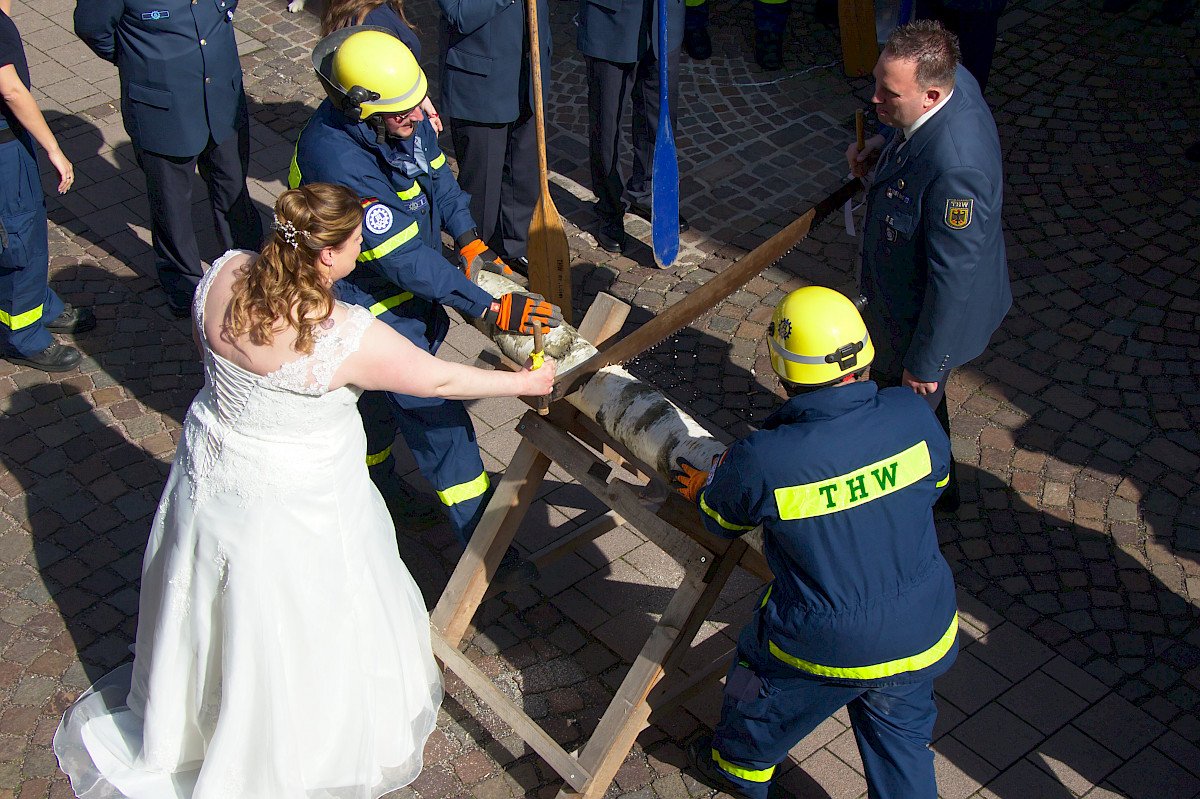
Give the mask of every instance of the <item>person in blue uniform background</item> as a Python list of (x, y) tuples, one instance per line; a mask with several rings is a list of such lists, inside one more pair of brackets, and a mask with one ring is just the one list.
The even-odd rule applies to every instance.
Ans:
[[(329, 97), (321, 104), (299, 137), (289, 177), (289, 187), (315, 182), (343, 184), (355, 190), (364, 202), (363, 246), (358, 269), (337, 284), (340, 299), (363, 306), (417, 345), (435, 354), (449, 329), (445, 304), (466, 316), (484, 319), (512, 332), (531, 333), (534, 319), (553, 327), (561, 321), (561, 311), (537, 295), (514, 292), (495, 299), (467, 276), (483, 269), (502, 273), (504, 266), (479, 240), (466, 200), (437, 143), (437, 136), (419, 106), (427, 93), (427, 80), (408, 48), (382, 28), (358, 27), (339, 30), (318, 42), (313, 63)], [(421, 471), (435, 489), (460, 543), (466, 546), (484, 510), (491, 485), (479, 453), (471, 420), (462, 402), (367, 392), (359, 404), (387, 400), (391, 414), (364, 413), (371, 476), (387, 499), (394, 467), (389, 448), (399, 428)], [(465, 274), (441, 256), (443, 229), (452, 236), (464, 257)]]
[(79, 333), (95, 327), (95, 318), (91, 310), (64, 303), (48, 285), (47, 213), (37, 159), (37, 144), (44, 150), (59, 175), (58, 191), (62, 195), (74, 184), (73, 166), (62, 151), (31, 94), (29, 69), (19, 32), (9, 16), (12, 0), (0, 0), (0, 177), (0, 290), (0, 334), (3, 338), (3, 357), (11, 362), (53, 372), (67, 371), (77, 366), (82, 357), (77, 348), (54, 341), (51, 332)]
[[(1003, 198), (1003, 162), (996, 124), (974, 78), (961, 64), (957, 39), (936, 21), (920, 20), (897, 28), (889, 38), (875, 68), (875, 106), (886, 133), (870, 137), (861, 153), (853, 142), (846, 151), (852, 172), (863, 177), (875, 165), (867, 199), (861, 246), (860, 292), (869, 300), (864, 316), (878, 350), (872, 376), (881, 386), (904, 385), (928, 401), (949, 434), (945, 389), (951, 370), (981, 355), (1012, 304), (1002, 224)], [(958, 485), (952, 469), (951, 481), (939, 508), (951, 511), (959, 505)]]
[[(659, 58), (666, 58), (668, 70), (668, 98), (670, 114), (678, 131), (678, 76), (680, 48), (683, 40), (684, 0), (667, 0), (668, 39), (664, 53), (659, 45), (658, 0), (582, 0), (578, 16), (577, 46), (585, 56), (588, 88), (589, 144), (592, 189), (598, 198), (595, 208), (598, 226), (595, 237), (601, 249), (614, 253), (623, 251), (627, 240), (622, 220), (626, 210), (649, 221), (652, 208), (651, 185), (653, 158), (659, 116), (660, 92)], [(627, 103), (632, 106), (633, 163), (630, 178), (625, 183), (620, 171), (622, 121)], [(682, 233), (690, 228), (681, 213), (678, 227)]]
[(1008, 0), (916, 0), (916, 17), (920, 19), (931, 19), (940, 21), (944, 27), (958, 37), (962, 55), (962, 64), (975, 78), (982, 94), (986, 89), (997, 39), (998, 24)]
[(938, 547), (932, 507), (948, 478), (951, 445), (929, 407), (913, 391), (897, 387), (879, 390), (867, 377), (875, 352), (863, 318), (848, 298), (828, 288), (810, 286), (791, 293), (776, 306), (768, 331), (771, 363), (790, 399), (758, 431), (728, 448), (707, 473), (681, 461), (679, 476), (682, 494), (698, 504), (705, 528), (716, 535), (731, 539), (762, 525), (765, 556), (774, 576), (751, 622), (740, 633), (735, 661), (727, 675), (720, 721), (713, 735), (694, 738), (688, 749), (689, 761), (704, 783), (732, 796), (759, 799), (782, 795), (773, 780), (788, 751), (833, 713), (846, 706), (864, 765), (869, 797), (891, 799), (937, 796), (931, 740), (936, 716), (932, 679), (945, 672), (956, 658), (958, 622), (953, 577)]
[[(530, 52), (525, 2), (499, 3), (494, 0), (437, 0), (441, 11), (440, 60), (442, 106), (451, 121), (450, 127), (458, 168), (458, 183), (470, 196), (469, 207), (482, 241), (510, 264), (527, 269), (527, 235), (540, 188), (532, 98)], [(537, 0), (540, 70), (544, 87), (550, 79), (551, 34), (546, 0)]]
[(192, 220), (192, 176), (198, 170), (207, 187), (217, 235), (223, 249), (260, 249), (262, 224), (246, 188), (249, 153), (248, 113), (232, 20), (238, 0), (82, 0), (74, 10), (75, 32), (97, 55), (117, 66), (120, 80), (122, 118), (145, 178), (151, 213), (151, 233), (158, 274), (171, 311), (180, 318), (190, 315), (192, 294), (203, 272)]

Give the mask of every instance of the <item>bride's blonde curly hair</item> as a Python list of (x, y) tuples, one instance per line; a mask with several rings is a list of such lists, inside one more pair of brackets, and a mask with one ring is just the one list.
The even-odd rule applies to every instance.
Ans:
[(314, 327), (330, 317), (334, 306), (332, 287), (319, 267), (321, 251), (328, 246), (337, 249), (344, 245), (362, 222), (363, 212), (359, 198), (352, 190), (340, 185), (315, 183), (284, 191), (275, 204), (275, 229), (259, 256), (244, 266), (234, 283), (226, 330), (233, 339), (245, 334), (256, 345), (271, 345), (275, 333), (289, 326), (298, 332), (293, 348), (298, 352), (311, 355), (314, 345)]

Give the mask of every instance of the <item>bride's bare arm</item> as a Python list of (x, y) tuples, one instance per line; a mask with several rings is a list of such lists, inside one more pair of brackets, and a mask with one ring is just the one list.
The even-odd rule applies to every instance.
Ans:
[(369, 390), (384, 390), (414, 396), (453, 399), (472, 399), (502, 396), (536, 396), (550, 393), (553, 384), (554, 362), (547, 358), (543, 367), (535, 371), (510, 372), (495, 370), (486, 370), (442, 360), (417, 347), (385, 324), (376, 320), (367, 329), (357, 352), (347, 358), (338, 369), (331, 387), (349, 384)]

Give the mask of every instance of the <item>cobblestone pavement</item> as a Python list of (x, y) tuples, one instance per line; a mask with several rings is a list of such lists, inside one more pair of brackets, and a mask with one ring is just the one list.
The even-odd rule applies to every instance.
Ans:
[[(938, 685), (937, 765), (943, 797), (1193, 797), (1200, 794), (1200, 488), (1200, 332), (1196, 266), (1200, 250), (1200, 168), (1181, 157), (1200, 120), (1198, 22), (1172, 28), (1155, 22), (1159, 0), (1146, 0), (1121, 16), (1100, 14), (1097, 0), (1015, 0), (1005, 17), (990, 92), (1007, 160), (1006, 216), (1015, 305), (988, 353), (958, 373), (948, 389), (966, 503), (955, 516), (938, 518), (942, 543), (960, 584), (963, 652)], [(89, 682), (125, 659), (134, 633), (142, 547), (188, 403), (202, 380), (186, 324), (170, 317), (153, 274), (142, 182), (115, 107), (117, 76), (72, 37), (70, 0), (17, 0), (13, 14), (24, 37), (39, 101), (76, 166), (77, 188), (50, 203), (53, 284), (70, 302), (94, 306), (101, 324), (76, 342), (87, 356), (80, 369), (56, 376), (0, 363), (0, 799), (71, 795), (48, 746), (60, 713)], [(594, 246), (587, 175), (582, 60), (573, 47), (573, 2), (551, 0), (556, 59), (547, 100), (555, 201), (566, 221), (575, 259), (577, 315), (601, 289), (635, 304), (629, 329), (675, 301), (784, 225), (841, 179), (851, 113), (870, 96), (868, 81), (841, 77), (835, 32), (793, 11), (785, 71), (764, 74), (746, 60), (752, 34), (748, 1), (713, 0), (714, 59), (684, 63), (678, 138), (683, 209), (693, 221), (675, 268), (656, 271), (648, 245), (615, 260)], [(465, 651), (561, 743), (585, 740), (680, 575), (673, 561), (634, 531), (618, 527), (532, 585), (485, 604)], [(779, 402), (762, 339), (771, 308), (784, 291), (811, 281), (843, 289), (851, 283), (852, 242), (836, 224), (827, 225), (707, 316), (631, 366), (727, 438), (743, 436)], [(319, 97), (306, 60), (317, 29), (314, 9), (290, 16), (281, 0), (241, 0), (237, 23), (252, 108), (252, 195), (266, 213), (281, 187), (295, 137)], [(439, 727), (426, 749), (426, 769), (404, 797), (554, 796), (558, 783), (550, 769), (451, 675)], [(608, 797), (709, 796), (683, 769), (682, 742), (715, 720), (720, 695), (716, 687), (648, 727), (617, 775)], [(841, 712), (796, 747), (782, 782), (796, 796), (859, 797), (866, 789), (847, 718)], [(598, 502), (555, 468), (517, 541), (531, 551), (601, 512)], [(402, 553), (432, 601), (457, 554), (447, 528), (403, 540)], [(501, 470), (516, 446), (517, 402), (491, 401), (472, 407), (489, 469)], [(759, 586), (739, 573), (700, 634), (706, 649), (731, 640)], [(436, 9), (431, 0), (412, 0), (407, 7), (422, 29), (426, 65), (436, 73)], [(453, 329), (448, 354), (471, 360), (485, 344), (471, 328)], [(649, 227), (630, 216), (629, 230), (646, 243)], [(201, 252), (219, 254), (207, 230)]]

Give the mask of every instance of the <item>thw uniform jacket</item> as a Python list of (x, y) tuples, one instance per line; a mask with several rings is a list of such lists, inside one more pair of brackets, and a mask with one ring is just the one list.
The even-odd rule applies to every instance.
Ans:
[[(656, 58), (662, 58), (658, 38), (658, 2), (654, 0), (581, 0), (578, 22), (577, 46), (582, 53), (588, 56), (616, 63), (634, 63), (640, 61), (648, 50), (653, 52)], [(685, 0), (667, 0), (668, 26), (667, 52), (679, 49), (682, 45), (685, 10)]]
[(482, 317), (493, 297), (470, 281), (441, 255), (443, 228), (455, 238), (475, 228), (467, 207), (467, 201), (437, 144), (436, 134), (428, 120), (423, 120), (410, 140), (393, 145), (377, 143), (374, 131), (365, 124), (352, 122), (325, 99), (299, 137), (289, 177), (290, 188), (304, 183), (325, 182), (349, 186), (364, 201), (363, 243), (356, 270), (338, 284), (342, 300), (362, 305), (414, 343), (434, 353), (448, 330), (448, 320), (441, 304), (449, 305), (472, 317)]
[(995, 122), (973, 76), (960, 65), (951, 97), (902, 147), (886, 147), (868, 191), (863, 241), (860, 290), (869, 301), (863, 314), (876, 348), (875, 370), (896, 376), (905, 368), (921, 381), (942, 383), (950, 370), (980, 355), (1012, 304), (1002, 226), (1003, 194), (1002, 156)]
[(247, 108), (232, 19), (239, 0), (84, 0), (77, 4), (74, 14), (75, 33), (100, 57), (118, 66), (124, 125), (134, 144), (145, 151), (172, 157), (194, 157), (202, 152), (210, 140), (224, 142), (244, 123)]
[(957, 616), (953, 576), (938, 547), (931, 507), (944, 486), (950, 461), (950, 443), (928, 405), (908, 388), (878, 390), (872, 381), (826, 388), (792, 398), (767, 420), (762, 429), (730, 447), (713, 470), (698, 500), (706, 528), (729, 539), (762, 524), (766, 557), (775, 577), (758, 611), (757, 625), (767, 656), (820, 680), (843, 680), (865, 685), (915, 683), (946, 671), (956, 655)]

